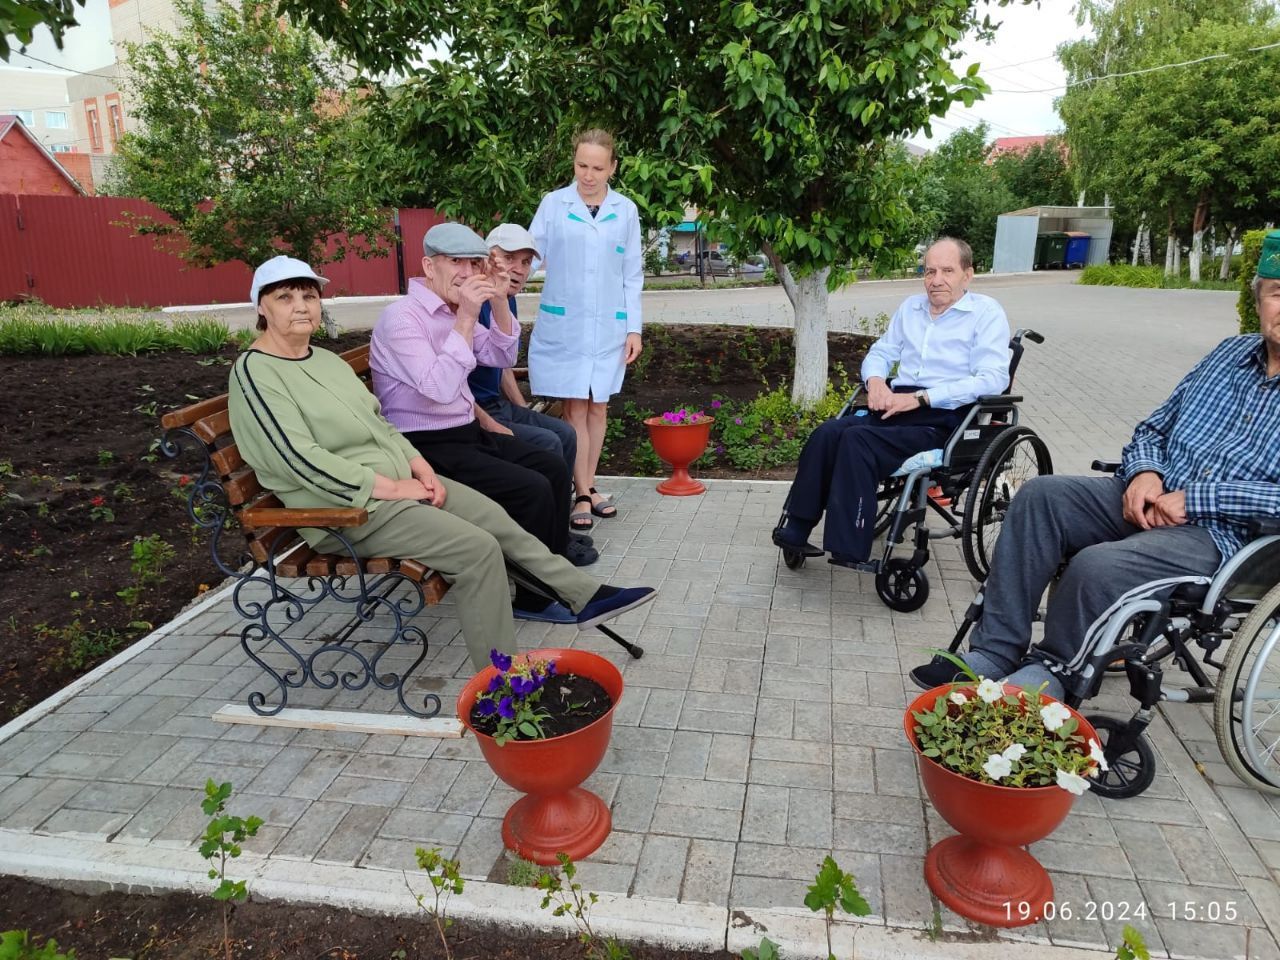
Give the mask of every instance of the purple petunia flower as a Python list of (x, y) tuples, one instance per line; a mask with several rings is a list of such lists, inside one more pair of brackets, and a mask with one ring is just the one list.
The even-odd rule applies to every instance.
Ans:
[(716, 454), (723, 454), (725, 451), (725, 447), (721, 444), (717, 444), (715, 448)]
[(511, 679), (511, 687), (513, 694), (517, 697), (522, 699), (526, 697), (536, 689), (536, 686), (532, 680), (520, 676), (516, 676)]
[(499, 702), (497, 708), (499, 714), (506, 719), (513, 719), (515, 716), (515, 711), (511, 697), (503, 697)]
[(742, 425), (743, 421), (741, 417), (735, 417), (733, 422), (737, 425)]
[(511, 656), (500, 652), (495, 648), (491, 650), (490, 657), (492, 663), (495, 668), (504, 673), (510, 669), (512, 662)]
[(490, 680), (488, 686), (488, 690), (490, 693), (497, 692), (503, 685), (504, 681), (501, 675), (495, 675)]
[(547, 660), (545, 666), (545, 673), (547, 677), (550, 677), (556, 675), (556, 661), (552, 660)]
[(497, 711), (497, 707), (492, 700), (485, 699), (477, 701), (475, 709), (476, 713), (482, 716), (491, 716)]
[(712, 409), (720, 409), (722, 405), (721, 401), (717, 400), (713, 400), (710, 405)]

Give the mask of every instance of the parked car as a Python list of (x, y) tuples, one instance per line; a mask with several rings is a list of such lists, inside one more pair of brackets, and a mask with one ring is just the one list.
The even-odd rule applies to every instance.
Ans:
[(757, 254), (745, 258), (738, 267), (738, 271), (741, 276), (755, 278), (761, 277), (769, 266), (768, 258), (763, 255)]
[[(725, 258), (721, 252), (716, 250), (702, 251), (700, 255), (702, 260), (703, 272), (712, 276), (733, 276), (736, 271), (733, 262)], [(697, 258), (690, 257), (691, 264), (689, 272), (693, 275), (698, 275), (699, 272)]]

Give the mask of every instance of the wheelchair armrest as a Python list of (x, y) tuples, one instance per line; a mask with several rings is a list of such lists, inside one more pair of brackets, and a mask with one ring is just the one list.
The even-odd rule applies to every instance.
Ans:
[(977, 403), (984, 406), (993, 405), (1006, 406), (1017, 403), (1022, 402), (1023, 397), (1019, 395), (1002, 394), (1000, 395), (983, 395), (978, 398)]
[(1257, 517), (1248, 521), (1247, 529), (1249, 538), (1254, 539), (1269, 536), (1280, 535), (1280, 517)]
[(1095, 459), (1091, 465), (1091, 469), (1098, 472), (1115, 474), (1121, 465), (1121, 460), (1113, 460)]

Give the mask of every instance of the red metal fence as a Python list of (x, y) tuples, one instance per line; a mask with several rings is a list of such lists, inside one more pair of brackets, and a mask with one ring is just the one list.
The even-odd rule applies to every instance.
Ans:
[[(113, 306), (155, 306), (247, 302), (252, 270), (238, 262), (205, 269), (191, 268), (179, 258), (174, 240), (160, 248), (155, 237), (135, 235), (127, 222), (131, 213), (167, 222), (169, 218), (146, 200), (116, 197), (0, 195), (0, 301), (36, 298), (58, 307)], [(326, 295), (394, 295), (400, 292), (396, 250), (389, 244), (383, 256), (365, 260), (353, 253), (318, 269), (332, 281), (326, 288)], [(400, 209), (405, 279), (421, 274), (421, 239), (429, 227), (443, 219), (432, 210)]]

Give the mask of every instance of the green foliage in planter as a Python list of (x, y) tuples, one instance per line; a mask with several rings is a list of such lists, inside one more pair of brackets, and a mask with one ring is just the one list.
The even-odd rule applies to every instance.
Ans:
[(0, 960), (75, 960), (76, 955), (74, 950), (70, 950), (65, 954), (58, 952), (56, 939), (48, 939), (42, 946), (38, 947), (31, 941), (28, 931), (15, 929), (0, 933)]
[(1259, 320), (1252, 290), (1252, 283), (1255, 276), (1263, 242), (1267, 230), (1246, 231), (1242, 237), (1242, 246), (1241, 263), (1239, 271), (1239, 298), (1237, 307), (1240, 320), (1240, 334), (1259, 333)]

